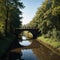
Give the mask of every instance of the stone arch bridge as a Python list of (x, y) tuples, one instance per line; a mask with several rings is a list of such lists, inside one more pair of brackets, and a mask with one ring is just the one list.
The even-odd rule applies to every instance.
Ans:
[(28, 31), (32, 33), (33, 34), (33, 38), (35, 38), (41, 34), (42, 33), (37, 30), (39, 29), (18, 29), (20, 28), (16, 29), (15, 34), (16, 32), (16, 36), (17, 35), (24, 31)]

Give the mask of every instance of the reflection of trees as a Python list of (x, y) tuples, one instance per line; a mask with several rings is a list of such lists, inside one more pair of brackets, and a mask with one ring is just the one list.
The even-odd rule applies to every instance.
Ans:
[(24, 60), (22, 59), (21, 58), (22, 54), (21, 50), (20, 53), (14, 53), (16, 52), (10, 53), (9, 60), (15, 60), (19, 59), (20, 60)]
[(1, 60), (25, 60), (21, 58), (22, 54), (21, 50), (19, 53), (13, 52), (7, 52), (9, 53), (5, 55)]

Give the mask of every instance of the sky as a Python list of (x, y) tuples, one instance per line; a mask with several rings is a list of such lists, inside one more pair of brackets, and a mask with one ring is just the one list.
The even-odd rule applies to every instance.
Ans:
[(23, 3), (25, 7), (26, 8), (22, 9), (23, 14), (21, 15), (23, 16), (22, 23), (23, 25), (29, 23), (31, 21), (35, 14), (37, 10), (37, 8), (41, 6), (44, 0), (21, 0)]

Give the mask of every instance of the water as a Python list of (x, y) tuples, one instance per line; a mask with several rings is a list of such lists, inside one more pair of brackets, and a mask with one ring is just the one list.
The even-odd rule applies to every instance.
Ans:
[(25, 36), (22, 36), (22, 41), (19, 42), (19, 44), (23, 46), (27, 46), (31, 45), (32, 42), (28, 40), (27, 40)]
[[(32, 49), (21, 49), (19, 53), (13, 52), (12, 51), (9, 55), (9, 57), (7, 57), (6, 60), (38, 60), (38, 59), (34, 53), (33, 53)], [(4, 60), (5, 60), (5, 59), (4, 59)]]
[[(35, 54), (34, 54), (32, 49), (24, 49), (26, 48), (22, 49), (21, 47), (19, 48), (13, 49), (10, 53), (8, 59), (5, 60), (38, 60), (38, 59)], [(19, 44), (25, 47), (31, 45), (32, 43), (32, 41), (31, 40), (27, 40), (25, 36), (22, 36), (22, 41), (19, 41)]]
[(33, 42), (25, 41), (21, 41), (23, 42), (20, 42), (18, 43), (24, 46), (27, 46), (31, 44)]
[[(32, 49), (23, 49), (21, 50), (22, 54), (21, 59), (26, 60), (38, 60), (36, 56), (33, 52)], [(32, 45), (31, 44), (32, 42), (28, 40), (27, 40), (25, 36), (22, 36), (22, 40), (24, 41), (18, 43), (21, 45), (26, 46)]]
[(22, 45), (23, 45), (23, 46), (19, 48), (20, 47), (17, 47), (13, 49), (12, 49), (3, 57), (4, 58), (0, 60), (60, 60), (60, 56), (54, 53), (50, 50), (41, 44), (37, 41), (36, 40), (32, 40), (32, 43), (29, 39), (28, 41), (25, 36), (22, 37), (23, 41), (18, 43)]
[(25, 50), (21, 50), (23, 55), (22, 56), (21, 58), (25, 60), (38, 60), (36, 56), (31, 49), (23, 49)]

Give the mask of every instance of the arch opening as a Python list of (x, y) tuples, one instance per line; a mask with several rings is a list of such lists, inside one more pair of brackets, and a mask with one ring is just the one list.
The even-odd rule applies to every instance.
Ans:
[(19, 35), (18, 33), (18, 37), (22, 39), (22, 40), (26, 39), (30, 39), (28, 40), (33, 39), (33, 35), (30, 31), (24, 30), (26, 31), (22, 31)]
[(32, 42), (33, 34), (31, 32), (24, 30), (26, 31), (22, 31), (18, 36), (23, 40), (18, 42), (20, 43), (19, 44), (23, 46), (28, 46), (32, 44)]

